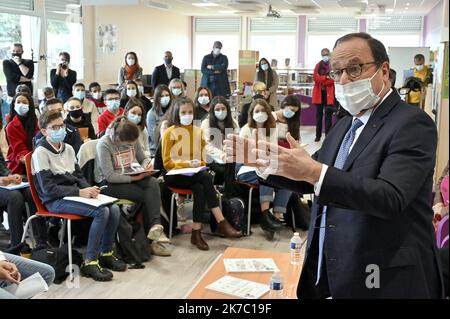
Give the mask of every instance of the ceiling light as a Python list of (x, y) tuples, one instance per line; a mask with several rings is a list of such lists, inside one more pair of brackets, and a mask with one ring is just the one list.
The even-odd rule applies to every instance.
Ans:
[(409, 1), (407, 4), (406, 2), (406, 6), (409, 6), (410, 5)]
[(391, 9), (389, 8), (385, 10), (386, 13), (390, 13), (394, 12), (394, 9)]
[(230, 10), (226, 10), (224, 11), (220, 10), (219, 12), (218, 10), (218, 13), (225, 14), (234, 14), (238, 12), (236, 11)]
[(192, 3), (193, 6), (202, 7), (214, 7), (219, 6), (219, 5), (215, 3), (211, 3), (207, 2), (205, 3)]

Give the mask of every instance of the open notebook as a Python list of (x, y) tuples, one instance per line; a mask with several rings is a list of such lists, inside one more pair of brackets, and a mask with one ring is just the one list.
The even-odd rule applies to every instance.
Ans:
[(118, 199), (116, 198), (101, 194), (99, 194), (97, 198), (85, 198), (77, 196), (69, 196), (62, 198), (65, 200), (73, 201), (82, 203), (96, 207), (98, 207), (108, 205), (118, 201)]
[(18, 284), (12, 284), (4, 288), (3, 289), (21, 299), (28, 299), (33, 297), (40, 293), (48, 290), (48, 286), (47, 284), (40, 274), (40, 273), (36, 272), (36, 273), (23, 280)]
[(11, 184), (4, 186), (0, 186), (1, 189), (14, 190), (16, 190), (29, 187), (29, 183), (27, 182), (22, 182), (19, 184)]

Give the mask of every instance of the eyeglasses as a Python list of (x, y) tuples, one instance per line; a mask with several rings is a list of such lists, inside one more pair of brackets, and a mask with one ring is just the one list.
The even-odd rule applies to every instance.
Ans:
[(352, 64), (347, 66), (346, 68), (338, 69), (331, 70), (329, 75), (332, 80), (338, 81), (341, 77), (343, 73), (344, 69), (348, 75), (352, 78), (356, 78), (360, 76), (362, 73), (362, 69), (364, 65), (373, 64), (377, 64), (377, 62), (373, 61), (371, 62), (364, 63), (358, 64)]
[(65, 124), (61, 124), (63, 125), (58, 125), (48, 126), (47, 129), (54, 130), (54, 131), (59, 130), (62, 128), (64, 129), (66, 128)]

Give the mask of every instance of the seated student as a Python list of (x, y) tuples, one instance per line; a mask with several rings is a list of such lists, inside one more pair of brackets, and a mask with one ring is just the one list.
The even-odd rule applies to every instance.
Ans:
[(125, 82), (125, 88), (122, 92), (121, 103), (120, 107), (124, 108), (130, 98), (136, 98), (140, 100), (143, 105), (146, 112), (151, 109), (151, 102), (144, 96), (140, 94), (137, 83), (135, 81), (129, 80)]
[(43, 96), (44, 94), (44, 99), (40, 101), (38, 112), (39, 110), (40, 114), (45, 113), (44, 108), (47, 101), (55, 98), (55, 94), (53, 88), (51, 87), (44, 87), (42, 90)]
[(185, 97), (186, 95), (185, 87), (183, 83), (180, 79), (172, 79), (169, 84), (169, 88), (172, 94), (175, 99), (178, 98)]
[[(250, 108), (253, 102), (257, 99), (265, 99), (269, 96), (268, 95), (265, 83), (261, 82), (255, 82), (253, 86), (253, 95), (252, 100), (250, 103), (244, 104), (238, 118), (239, 127), (241, 127), (241, 128), (248, 123), (249, 111)], [(273, 107), (271, 107), (271, 108), (273, 112)]]
[(33, 140), (36, 134), (39, 130), (33, 100), (30, 95), (24, 94), (18, 94), (12, 99), (9, 116), (10, 121), (6, 127), (6, 133), (9, 144), (7, 159), (9, 162), (8, 167), (13, 174), (25, 175), (25, 165), (24, 156), (28, 153), (33, 150)]
[[(10, 232), (10, 245), (13, 247), (19, 244), (23, 235), (24, 221), (27, 217), (25, 203), (28, 203), (31, 215), (35, 214), (36, 210), (29, 188), (24, 188), (17, 190), (9, 190), (0, 188), (0, 212), (4, 209), (7, 213)], [(47, 236), (45, 220), (42, 218), (37, 218), (32, 221), (33, 233), (35, 236), (37, 248), (47, 248)], [(12, 184), (20, 184), (22, 181), (22, 176), (17, 174), (11, 174), (11, 171), (9, 170), (2, 154), (0, 154), (0, 186), (4, 186)]]
[[(17, 86), (16, 91), (16, 95), (19, 94), (26, 94), (32, 97), (32, 92), (29, 86), (25, 84), (21, 84)], [(35, 107), (35, 110), (36, 118), (39, 118), (40, 114), (39, 110)], [(9, 121), (9, 113), (6, 120), (7, 124)]]
[(146, 115), (149, 112), (152, 107), (152, 103), (149, 98), (147, 98), (144, 94), (144, 90), (143, 81), (139, 79), (138, 78), (135, 82), (138, 88), (137, 95), (141, 101), (144, 107)]
[[(256, 99), (251, 105), (249, 112), (248, 122), (241, 130), (239, 134), (242, 137), (252, 137), (252, 130), (257, 129), (258, 138), (263, 138), (263, 136), (271, 142), (277, 143), (278, 136), (275, 119), (272, 114), (271, 106), (263, 99)], [(281, 228), (281, 222), (270, 213), (270, 203), (272, 202), (274, 189), (264, 185), (259, 185), (259, 193), (261, 209), (262, 214), (259, 219), (260, 221), (260, 225), (263, 230), (272, 234)], [(252, 184), (259, 184), (259, 180), (255, 171), (238, 174), (236, 178), (240, 181)], [(275, 211), (284, 213), (286, 209), (286, 205), (283, 207), (277, 205), (279, 201), (276, 201), (274, 209)], [(236, 169), (236, 173), (239, 173), (241, 165), (237, 165)]]
[(110, 123), (114, 121), (115, 118), (123, 114), (124, 110), (120, 105), (120, 93), (115, 89), (109, 89), (104, 92), (105, 98), (105, 102), (107, 109), (102, 113), (98, 119), (98, 131), (97, 136), (103, 136), (106, 130)]
[[(6, 140), (6, 135), (4, 123), (2, 114), (0, 112), (0, 153), (3, 155), (4, 159), (7, 155), (8, 149), (9, 148), (7, 138)], [(1, 97), (0, 99), (0, 106), (1, 104)]]
[(169, 89), (166, 85), (161, 84), (156, 87), (154, 94), (154, 99), (153, 106), (147, 114), (146, 122), (149, 135), (149, 145), (151, 154), (154, 156), (157, 147), (159, 143), (159, 138), (156, 137), (160, 136), (158, 131), (161, 120), (164, 116), (166, 112), (170, 107), (173, 99), (171, 93)]
[(106, 109), (106, 105), (103, 98), (102, 91), (100, 84), (97, 82), (93, 82), (89, 84), (90, 101), (92, 101), (95, 105), (99, 114), (102, 114)]
[[(286, 138), (288, 131), (294, 139), (300, 143), (300, 125), (301, 105), (299, 99), (293, 95), (288, 95), (282, 102), (279, 110), (272, 113), (273, 117), (275, 118), (278, 135), (278, 144), (286, 148), (291, 148)], [(279, 220), (286, 212), (286, 207), (292, 194), (292, 192), (285, 189), (277, 189), (274, 202), (274, 216)]]
[(138, 126), (140, 130), (139, 138), (138, 141), (144, 153), (145, 157), (150, 157), (150, 152), (148, 140), (148, 132), (145, 126), (145, 122), (144, 120), (145, 116), (145, 112), (144, 107), (139, 99), (135, 98), (130, 98), (125, 106), (124, 115), (129, 120)]
[(127, 267), (125, 263), (117, 259), (113, 254), (113, 245), (117, 230), (120, 216), (120, 211), (118, 205), (112, 205), (97, 207), (74, 201), (64, 200), (65, 196), (79, 196), (85, 198), (95, 198), (100, 194), (100, 190), (97, 186), (91, 187), (84, 178), (77, 163), (74, 150), (70, 145), (64, 143), (65, 132), (63, 120), (61, 113), (57, 111), (47, 111), (41, 117), (39, 122), (41, 131), (45, 138), (36, 149), (32, 156), (32, 171), (36, 188), (40, 198), (50, 213), (54, 212), (80, 215), (94, 218), (90, 228), (85, 260), (81, 268), (81, 275), (91, 277), (97, 281), (110, 281), (114, 276), (108, 269), (115, 271), (125, 271)]
[(212, 94), (209, 88), (205, 87), (199, 87), (196, 92), (195, 99), (194, 121), (203, 121), (208, 115), (212, 99)]
[(225, 97), (217, 96), (212, 99), (208, 117), (207, 117), (202, 121), (201, 126), (206, 142), (206, 154), (210, 169), (216, 173), (214, 180), (216, 185), (220, 185), (223, 184), (225, 171), (226, 155), (223, 149), (223, 139), (229, 134), (238, 132), (239, 128), (237, 122), (232, 117), (231, 107)]
[(48, 286), (52, 286), (55, 276), (54, 268), (49, 265), (26, 258), (10, 254), (4, 253), (0, 250), (0, 299), (18, 299), (17, 297), (4, 289), (6, 287), (11, 284), (16, 284), (35, 274), (36, 272), (40, 274)]
[[(68, 99), (66, 103), (66, 107), (68, 114), (64, 121), (67, 126), (71, 126), (77, 128), (80, 133), (81, 138), (84, 142), (90, 139), (96, 139), (95, 131), (88, 117), (88, 115), (83, 112), (81, 102), (78, 98), (73, 97)], [(81, 129), (87, 130), (87, 136), (83, 133), (82, 135)], [(77, 149), (75, 153), (78, 153)]]
[(77, 98), (81, 101), (82, 105), (83, 113), (87, 114), (90, 119), (91, 123), (93, 126), (95, 131), (98, 132), (98, 124), (97, 126), (99, 116), (99, 112), (94, 102), (86, 98), (86, 89), (84, 84), (82, 83), (76, 83), (73, 87), (73, 97)]
[[(151, 176), (153, 168), (151, 164), (151, 159), (145, 156), (140, 144), (138, 141), (140, 133), (139, 127), (124, 116), (120, 116), (113, 121), (107, 132), (99, 141), (97, 145), (97, 152), (95, 160), (97, 168), (95, 179), (97, 183), (109, 186), (103, 192), (107, 195), (132, 201), (137, 204), (143, 204), (143, 227), (148, 239), (152, 240), (151, 247), (153, 254), (163, 256), (170, 256), (170, 251), (161, 244), (171, 242), (166, 236), (161, 222), (160, 213), (161, 199), (159, 185), (157, 180)], [(135, 175), (127, 175), (122, 172), (129, 170), (136, 165), (144, 168), (146, 172)]]
[[(194, 103), (188, 98), (180, 98), (174, 101), (172, 116), (172, 120), (175, 124), (167, 129), (164, 134), (162, 140), (162, 158), (165, 171), (183, 168), (205, 166), (204, 152), (205, 142), (202, 130), (193, 125)], [(225, 219), (219, 206), (219, 197), (214, 187), (211, 174), (205, 171), (201, 171), (193, 176), (175, 175), (165, 175), (164, 179), (169, 187), (182, 188), (187, 188), (192, 190), (194, 194), (193, 220), (194, 220), (191, 243), (201, 250), (208, 250), (209, 246), (204, 240), (201, 235), (201, 227), (204, 220), (205, 210), (206, 204), (213, 214), (218, 224), (218, 231), (226, 237), (230, 237), (234, 238), (242, 236), (242, 232), (234, 229)]]
[[(65, 128), (66, 132), (65, 136), (64, 143), (71, 145), (77, 154), (82, 144), (83, 143), (79, 132), (77, 128), (70, 125), (66, 125)], [(47, 102), (44, 108), (44, 112), (49, 111), (59, 111), (63, 117), (64, 111), (63, 104), (62, 100), (56, 99), (52, 99)], [(44, 136), (40, 131), (35, 138), (35, 145), (38, 145), (40, 141)], [(71, 99), (77, 99), (72, 97), (68, 101)]]

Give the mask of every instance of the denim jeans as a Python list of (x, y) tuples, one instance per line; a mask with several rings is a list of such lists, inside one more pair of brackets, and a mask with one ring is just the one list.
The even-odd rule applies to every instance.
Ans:
[[(260, 202), (274, 202), (274, 212), (286, 213), (286, 207), (291, 196), (292, 192), (284, 189), (278, 189), (274, 190), (274, 189), (265, 185), (260, 185), (258, 176), (257, 176), (256, 172), (247, 172), (236, 177), (239, 181), (252, 184), (259, 185)], [(236, 167), (236, 172), (240, 171), (239, 170), (239, 166)], [(275, 190), (275, 201), (273, 194)]]
[[(15, 264), (18, 270), (21, 275), (21, 280), (23, 280), (37, 272), (41, 275), (46, 282), (49, 287), (53, 282), (55, 275), (54, 269), (49, 265), (39, 262), (18, 256), (5, 253), (4, 254), (8, 262)], [(3, 288), (9, 285), (9, 283), (3, 280), (0, 280), (0, 299), (17, 299), (17, 297), (2, 289)]]
[(89, 231), (89, 233), (86, 254), (86, 260), (89, 261), (96, 260), (100, 252), (108, 252), (112, 250), (119, 222), (120, 214), (119, 206), (115, 205), (96, 207), (82, 203), (60, 199), (59, 199), (46, 204), (47, 209), (51, 212), (73, 214), (94, 218)]

